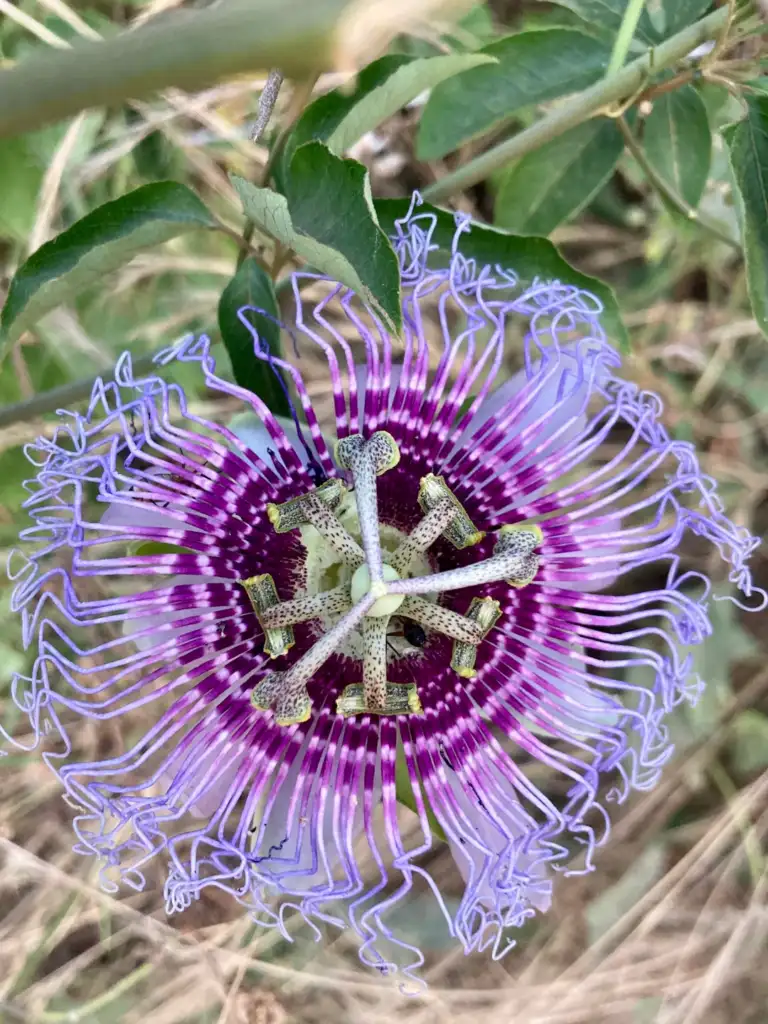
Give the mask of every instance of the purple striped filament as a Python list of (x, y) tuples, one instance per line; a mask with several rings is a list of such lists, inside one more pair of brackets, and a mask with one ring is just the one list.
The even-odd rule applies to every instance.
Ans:
[[(357, 936), (363, 963), (416, 980), (425, 957), (392, 924), (418, 884), (426, 883), (462, 948), (504, 955), (522, 922), (549, 907), (554, 873), (590, 870), (594, 848), (607, 840), (610, 804), (654, 785), (671, 751), (665, 719), (679, 703), (694, 701), (703, 683), (691, 671), (690, 647), (709, 636), (710, 582), (685, 564), (686, 536), (710, 542), (734, 587), (756, 606), (766, 599), (752, 584), (747, 561), (757, 541), (728, 519), (690, 444), (670, 439), (659, 419), (659, 399), (614, 375), (619, 357), (605, 338), (595, 297), (558, 281), (519, 285), (511, 270), (477, 265), (461, 255), (461, 224), (449, 266), (430, 270), (433, 220), (415, 205), (393, 239), (402, 267), (404, 332), (397, 340), (342, 286), (297, 273), (295, 338), (316, 368), (320, 356), (334, 415), (322, 424), (298, 366), (272, 357), (254, 334), (255, 355), (277, 367), (292, 384), (294, 422), (279, 422), (258, 398), (217, 376), (208, 338), (189, 339), (157, 356), (158, 375), (135, 379), (128, 354), (119, 359), (113, 382), (97, 381), (86, 415), (64, 413), (54, 438), (40, 438), (27, 452), (38, 470), (25, 505), (33, 520), (10, 564), (24, 644), (38, 648), (32, 676), (14, 679), (14, 701), (28, 714), (36, 741), (49, 733), (59, 741), (45, 756), (76, 808), (77, 851), (101, 858), (104, 885), (143, 888), (150, 861), (162, 866), (168, 911), (184, 910), (209, 885), (231, 892), (261, 924), (285, 930), (286, 906), (298, 910), (311, 925), (345, 927)], [(162, 378), (162, 369), (175, 361), (196, 365), (207, 387), (241, 403), (247, 414), (227, 427), (195, 416), (179, 386)], [(78, 752), (82, 720), (120, 720), (125, 745), (111, 757), (87, 763)], [(449, 903), (432, 875), (428, 854), (445, 840), (455, 860), (461, 898)], [(533, 758), (547, 767), (552, 785), (535, 786), (525, 770)], [(507, 377), (508, 356), (523, 352), (523, 370)], [(303, 286), (326, 291), (314, 306), (301, 299)]]

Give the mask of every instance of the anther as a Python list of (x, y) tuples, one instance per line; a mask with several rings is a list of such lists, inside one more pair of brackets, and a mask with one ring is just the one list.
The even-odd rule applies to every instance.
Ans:
[(282, 656), (295, 644), (294, 635), (289, 622), (270, 623), (267, 617), (269, 610), (281, 605), (273, 577), (269, 574), (262, 574), (240, 581), (250, 600), (265, 635), (264, 650), (272, 659)]
[(337, 698), (336, 707), (337, 713), (345, 717), (363, 714), (396, 715), (420, 715), (424, 714), (415, 683), (397, 684), (387, 682), (384, 705), (380, 708), (367, 706), (363, 683), (348, 684), (341, 695)]
[(277, 533), (284, 533), (311, 522), (306, 513), (309, 506), (308, 499), (315, 498), (330, 509), (335, 510), (346, 492), (346, 488), (341, 480), (333, 478), (311, 491), (281, 504), (268, 503), (266, 508), (269, 520)]
[(326, 484), (282, 505), (268, 504), (267, 509), (268, 516), (278, 534), (305, 525), (311, 525), (321, 534), (341, 557), (343, 562), (355, 569), (364, 563), (365, 557), (363, 550), (344, 528), (333, 512), (344, 492), (344, 488), (340, 481), (330, 480)]
[(449, 499), (453, 506), (454, 513), (443, 531), (443, 536), (454, 546), (459, 549), (475, 545), (484, 538), (485, 533), (476, 529), (461, 503), (447, 486), (443, 477), (429, 474), (421, 479), (418, 497), (419, 504), (425, 513), (429, 512), (445, 499)]
[(451, 666), (461, 677), (471, 679), (476, 675), (475, 664), (478, 644), (494, 626), (502, 614), (499, 602), (490, 598), (473, 598), (467, 613), (466, 618), (474, 623), (479, 635), (479, 640), (472, 642), (465, 642), (459, 639), (454, 642)]

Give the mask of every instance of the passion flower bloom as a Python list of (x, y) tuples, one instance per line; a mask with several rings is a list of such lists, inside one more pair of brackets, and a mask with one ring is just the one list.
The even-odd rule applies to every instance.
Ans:
[[(395, 910), (426, 882), (463, 949), (506, 952), (522, 922), (549, 906), (554, 872), (591, 870), (594, 848), (607, 839), (610, 803), (653, 786), (671, 750), (665, 718), (680, 702), (695, 700), (702, 683), (692, 674), (690, 648), (709, 635), (710, 583), (685, 565), (686, 536), (713, 546), (736, 589), (754, 594), (746, 562), (757, 541), (726, 517), (712, 481), (701, 473), (691, 444), (671, 439), (659, 421), (659, 398), (614, 375), (620, 358), (605, 337), (595, 296), (552, 280), (521, 286), (509, 268), (481, 266), (461, 255), (468, 223), (459, 219), (451, 259), (432, 270), (434, 218), (415, 204), (393, 238), (402, 273), (404, 330), (398, 339), (350, 291), (325, 279), (296, 274), (295, 360), (276, 359), (254, 331), (254, 353), (289, 384), (295, 416), (280, 422), (257, 396), (217, 376), (208, 338), (189, 339), (156, 357), (159, 369), (178, 361), (195, 366), (207, 388), (247, 411), (229, 426), (203, 420), (188, 407), (183, 389), (159, 376), (135, 377), (127, 353), (118, 361), (113, 382), (97, 381), (86, 415), (66, 413), (53, 439), (40, 438), (28, 451), (38, 468), (26, 505), (35, 524), (22, 535), (36, 550), (11, 562), (24, 642), (39, 650), (31, 678), (15, 679), (14, 699), (29, 716), (35, 739), (54, 731), (64, 744), (46, 755), (77, 811), (77, 851), (101, 858), (105, 885), (143, 888), (148, 863), (160, 863), (169, 911), (183, 910), (209, 885), (230, 891), (261, 923), (283, 928), (286, 903), (312, 922), (352, 929), (365, 964), (415, 977), (424, 956), (394, 927)], [(77, 756), (83, 722), (111, 720), (124, 747), (89, 763)], [(445, 842), (456, 863), (461, 900), (445, 901), (424, 854)], [(329, 396), (334, 414), (321, 423), (299, 368), (310, 360), (316, 393)], [(545, 765), (550, 782), (540, 788), (527, 775), (532, 761)], [(323, 299), (309, 308), (301, 296), (307, 285)]]

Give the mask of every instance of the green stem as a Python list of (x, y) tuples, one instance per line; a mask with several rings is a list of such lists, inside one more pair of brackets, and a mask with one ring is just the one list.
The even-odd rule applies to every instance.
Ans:
[(202, 9), (173, 12), (138, 29), (101, 42), (79, 41), (68, 50), (50, 51), (25, 58), (14, 67), (0, 71), (0, 137), (28, 131), (94, 106), (104, 106), (151, 95), (170, 86), (194, 91), (224, 78), (265, 67), (279, 67), (288, 77), (303, 78), (332, 65), (336, 21), (350, 0), (228, 0)]
[(608, 78), (616, 74), (624, 64), (641, 15), (645, 5), (645, 0), (630, 0), (626, 9), (616, 38), (606, 74)]
[(627, 148), (647, 177), (649, 182), (657, 192), (690, 221), (696, 223), (719, 240), (727, 244), (741, 254), (742, 250), (739, 242), (714, 223), (702, 217), (696, 209), (689, 205), (665, 179), (661, 177), (651, 163), (623, 117), (620, 117), (617, 122)]
[[(311, 97), (319, 75), (315, 73), (304, 82), (297, 83), (287, 113), (285, 122), (272, 145), (262, 176), (262, 187), (268, 187), (271, 176), (276, 163), (282, 154), (286, 141), (295, 124)], [(240, 253), (237, 260), (236, 269), (240, 267), (248, 255), (248, 249), (252, 240), (256, 225), (247, 217), (243, 233)]]
[[(67, 408), (73, 403), (85, 400), (90, 396), (96, 377), (90, 377), (74, 381), (31, 397), (20, 402), (0, 408), (0, 429), (15, 423), (33, 420), (44, 414), (60, 408)], [(140, 375), (150, 371), (153, 366), (153, 355), (145, 355), (134, 359), (132, 365), (134, 374)]]
[(721, 8), (693, 25), (688, 27), (628, 64), (615, 74), (606, 78), (561, 104), (530, 127), (475, 158), (465, 165), (446, 175), (423, 191), (424, 198), (431, 202), (438, 202), (483, 180), (499, 168), (526, 155), (594, 116), (604, 109), (633, 95), (647, 80), (650, 74), (663, 70), (675, 64), (702, 43), (716, 37), (729, 18), (727, 9)]

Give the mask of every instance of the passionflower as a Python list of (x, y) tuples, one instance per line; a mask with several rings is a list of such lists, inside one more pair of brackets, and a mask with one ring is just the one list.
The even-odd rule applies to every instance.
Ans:
[[(287, 905), (312, 924), (346, 928), (358, 936), (361, 960), (382, 972), (416, 976), (424, 956), (390, 924), (416, 883), (428, 885), (462, 948), (505, 952), (523, 921), (549, 907), (554, 873), (591, 870), (594, 849), (607, 838), (610, 804), (654, 785), (672, 749), (664, 717), (701, 691), (689, 650), (710, 634), (711, 583), (687, 564), (686, 537), (711, 544), (735, 590), (757, 602), (746, 562), (757, 541), (729, 520), (691, 445), (668, 437), (657, 398), (614, 374), (621, 360), (604, 336), (598, 299), (568, 284), (539, 280), (522, 287), (509, 267), (479, 266), (461, 254), (468, 223), (459, 218), (451, 259), (432, 267), (434, 218), (415, 203), (392, 239), (401, 265), (404, 329), (397, 339), (352, 292), (319, 276), (295, 274), (291, 358), (277, 358), (254, 330), (254, 355), (285, 384), (292, 416), (280, 421), (260, 398), (217, 375), (208, 338), (187, 339), (157, 356), (158, 375), (135, 377), (127, 353), (117, 363), (113, 381), (97, 381), (86, 415), (63, 413), (56, 434), (28, 448), (37, 471), (26, 506), (35, 524), (21, 535), (34, 550), (12, 557), (13, 608), (21, 614), (24, 644), (39, 649), (32, 676), (14, 680), (15, 702), (28, 714), (36, 740), (51, 731), (62, 743), (45, 755), (74, 805), (78, 852), (101, 858), (104, 885), (142, 888), (152, 860), (163, 870), (168, 911), (184, 910), (208, 885), (228, 890), (263, 924), (283, 929)], [(177, 362), (194, 365), (209, 389), (245, 411), (228, 425), (203, 420), (189, 408), (183, 389), (159, 372)], [(86, 720), (119, 722), (122, 747), (94, 762), (78, 758), (78, 731)], [(448, 904), (424, 854), (444, 841), (453, 855), (464, 895)], [(527, 768), (541, 762), (552, 784), (534, 785)]]

